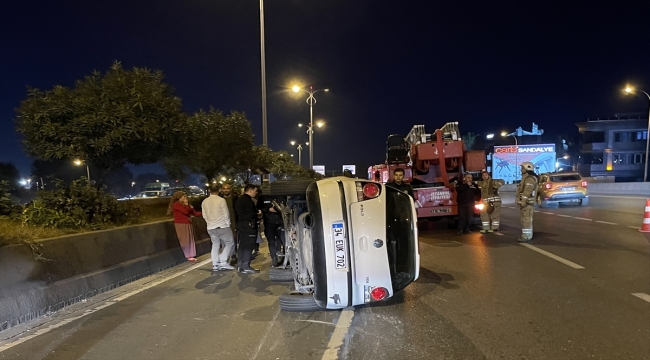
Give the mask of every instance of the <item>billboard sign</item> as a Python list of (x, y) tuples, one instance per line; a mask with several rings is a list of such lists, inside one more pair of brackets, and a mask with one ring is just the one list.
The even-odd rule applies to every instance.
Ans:
[(323, 165), (313, 165), (313, 170), (318, 173), (323, 175), (324, 177), (325, 173), (325, 166)]
[(352, 174), (356, 174), (356, 165), (343, 165), (342, 167), (342, 171), (349, 170), (350, 170)]
[(503, 179), (509, 184), (521, 179), (520, 164), (527, 161), (533, 163), (535, 167), (535, 172), (538, 174), (555, 171), (556, 154), (555, 149), (555, 144), (536, 144), (532, 145), (527, 145), (495, 146), (492, 158), (492, 177), (496, 179)]

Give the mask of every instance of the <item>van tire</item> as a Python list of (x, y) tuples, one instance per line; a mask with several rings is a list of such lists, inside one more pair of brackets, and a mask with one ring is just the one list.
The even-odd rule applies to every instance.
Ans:
[(283, 269), (285, 268), (275, 268), (271, 267), (269, 270), (269, 276), (270, 280), (280, 282), (293, 282), (294, 280), (293, 272), (291, 268)]
[(305, 294), (297, 292), (286, 292), (280, 295), (279, 301), (281, 310), (289, 312), (312, 312), (325, 310), (317, 304), (313, 294), (311, 293), (307, 293)]

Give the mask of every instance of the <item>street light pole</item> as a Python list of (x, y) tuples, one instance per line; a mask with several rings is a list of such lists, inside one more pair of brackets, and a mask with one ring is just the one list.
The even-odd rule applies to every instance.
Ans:
[(307, 132), (309, 136), (309, 163), (310, 169), (313, 169), (313, 147), (314, 149), (313, 140), (313, 105), (317, 102), (314, 94), (320, 91), (328, 92), (330, 89), (323, 89), (313, 90), (312, 86), (309, 87), (309, 90), (304, 90), (297, 86), (295, 86), (292, 88), (294, 92), (298, 92), (301, 90), (305, 91), (309, 95), (306, 101), (310, 108), (310, 120)]
[(648, 166), (648, 158), (650, 147), (650, 94), (640, 89), (636, 89), (632, 87), (628, 86), (625, 88), (625, 92), (629, 94), (634, 93), (635, 90), (643, 93), (647, 96), (649, 101), (648, 120), (648, 125), (646, 135), (646, 146), (645, 157), (644, 178), (643, 182), (647, 182)]
[(262, 121), (263, 145), (268, 147), (267, 130), (267, 118), (266, 95), (266, 85), (265, 62), (264, 23), (264, 7), (263, 0), (260, 0), (260, 36), (261, 58), (261, 73), (262, 107)]
[(78, 166), (82, 165), (82, 164), (86, 165), (87, 175), (88, 183), (90, 186), (90, 176), (89, 167), (87, 163), (83, 160), (77, 159), (78, 160), (74, 160), (74, 164)]
[(297, 148), (298, 152), (298, 161), (299, 165), (301, 165), (302, 167), (301, 158), (301, 153), (302, 147), (300, 143)]

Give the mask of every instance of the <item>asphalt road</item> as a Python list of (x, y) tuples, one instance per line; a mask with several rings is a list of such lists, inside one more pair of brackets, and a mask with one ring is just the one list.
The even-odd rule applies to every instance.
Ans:
[(0, 332), (0, 359), (433, 359), (650, 359), (650, 243), (647, 236), (640, 232), (646, 198), (613, 196), (592, 196), (589, 206), (537, 210), (534, 215), (534, 240), (526, 245), (518, 244), (518, 213), (509, 194), (504, 195), (503, 227), (499, 233), (458, 235), (442, 222), (422, 224), (420, 235), (422, 263), (420, 279), (387, 303), (347, 310), (310, 313), (284, 313), (279, 310), (278, 295), (288, 289), (289, 285), (268, 280), (269, 258), (263, 255), (256, 263), (265, 269), (258, 275), (242, 275), (232, 272), (211, 273), (208, 261), (196, 265), (186, 264), (101, 295), (88, 302), (77, 304), (38, 321)]

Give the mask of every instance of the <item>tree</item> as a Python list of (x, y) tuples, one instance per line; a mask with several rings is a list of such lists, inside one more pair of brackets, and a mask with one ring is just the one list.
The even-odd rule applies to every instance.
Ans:
[(462, 136), (463, 142), (464, 140), (465, 151), (467, 151), (471, 150), (475, 143), (477, 138), (478, 134), (470, 132)]
[(314, 178), (314, 172), (309, 171), (292, 160), (290, 154), (285, 151), (275, 152), (264, 146), (254, 146), (247, 155), (243, 163), (246, 167), (254, 172), (259, 173), (267, 172), (275, 175), (278, 179), (301, 178)]
[(53, 89), (42, 92), (37, 89), (30, 89), (27, 97), (17, 110), (17, 128), (24, 136), (24, 146), (28, 154), (44, 160), (57, 159), (67, 160), (82, 159), (102, 172), (128, 163), (139, 164), (156, 162), (167, 154), (176, 150), (177, 140), (182, 133), (182, 119), (181, 100), (173, 95), (173, 89), (163, 82), (163, 72), (140, 68), (125, 71), (119, 62), (115, 62), (105, 74), (96, 71), (75, 83), (73, 89), (57, 85)]
[(20, 179), (20, 174), (17, 168), (11, 163), (4, 163), (0, 162), (0, 181), (4, 180), (7, 181), (14, 186), (17, 184)]
[(243, 113), (235, 112), (225, 115), (215, 109), (211, 109), (207, 112), (202, 110), (190, 117), (186, 121), (186, 134), (183, 138), (185, 150), (165, 159), (163, 163), (170, 176), (177, 178), (184, 178), (191, 172), (198, 173), (204, 175), (209, 179), (213, 179), (218, 175), (232, 168), (241, 168), (242, 160), (247, 157), (253, 147), (253, 136), (250, 123)]

